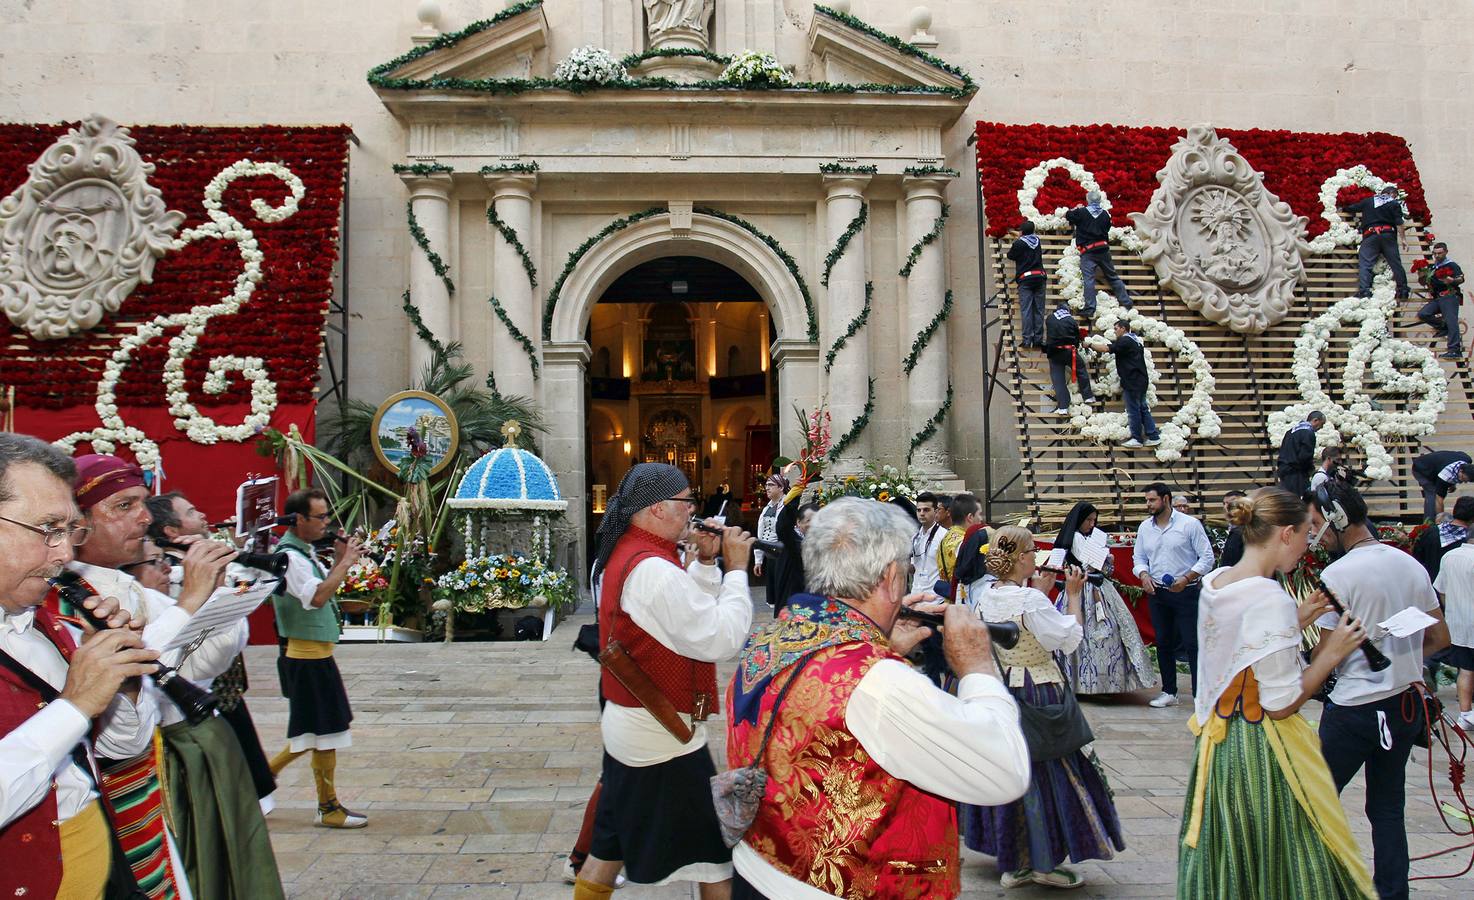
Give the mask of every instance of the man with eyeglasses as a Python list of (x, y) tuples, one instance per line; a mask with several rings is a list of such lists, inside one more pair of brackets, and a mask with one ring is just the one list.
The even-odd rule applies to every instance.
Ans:
[(112, 627), (78, 641), (82, 631), (62, 624), (43, 604), (51, 579), (73, 558), (74, 547), (89, 538), (71, 497), (76, 465), (54, 446), (29, 436), (0, 431), (0, 895), (8, 897), (101, 897), (105, 889), (136, 887), (116, 841), (124, 813), (100, 803), (94, 752), (128, 756), (144, 752), (151, 744), (158, 712), (153, 691), (141, 689), (139, 679), (153, 670), (159, 653), (144, 648), (141, 634), (127, 627), (130, 618), (114, 598), (90, 598), (85, 604)]
[[(738, 527), (723, 527), (718, 535), (690, 528), (695, 500), (685, 475), (675, 466), (644, 462), (631, 468), (610, 500), (596, 536), (600, 645), (604, 648), (601, 688), (607, 701), (600, 720), (604, 749), (602, 777), (590, 853), (576, 876), (574, 900), (608, 898), (622, 866), (630, 883), (651, 885), (674, 881), (697, 881), (703, 900), (731, 896), (732, 854), (721, 837), (710, 787), (715, 768), (706, 744), (705, 720), (718, 711), (715, 662), (734, 656), (744, 643), (753, 617), (746, 573), (753, 537)], [(697, 558), (682, 568), (675, 545), (683, 537), (696, 548)], [(717, 565), (719, 554), (726, 567), (725, 575)]]
[(341, 632), (335, 594), (361, 553), (361, 542), (355, 537), (337, 541), (334, 561), (330, 569), (319, 559), (314, 544), (327, 536), (332, 516), (323, 490), (298, 490), (287, 497), (282, 514), (295, 520), (278, 546), (289, 558), (285, 590), (273, 597), (277, 631), (282, 641), (277, 670), (282, 692), (289, 702), (288, 746), (269, 762), (274, 777), (295, 759), (311, 750), (311, 764), (318, 796), (316, 826), (346, 829), (366, 827), (368, 818), (349, 810), (338, 801), (335, 789), (336, 750), (351, 746), (349, 727), (353, 717), (344, 683), (332, 654)]
[[(229, 724), (216, 715), (193, 725), (172, 700), (159, 698), (163, 767), (157, 768), (154, 753), (104, 763), (104, 787), (116, 807), (138, 809), (140, 816), (157, 801), (168, 803), (168, 824), (125, 834), (124, 846), (140, 883), (152, 877), (164, 860), (156, 851), (160, 835), (178, 855), (172, 865), (175, 884), (186, 883), (194, 896), (282, 897), (281, 884), (264, 821), (239, 742)], [(92, 454), (77, 457), (78, 476), (75, 498), (93, 532), (69, 567), (100, 595), (116, 597), (144, 627), (145, 644), (161, 649), (222, 584), (226, 567), (237, 552), (230, 544), (206, 540), (194, 541), (185, 555), (183, 579), (177, 600), (142, 585), (121, 567), (140, 561), (151, 517), (146, 502), (150, 494), (140, 467), (112, 455)], [(249, 628), (244, 619), (216, 628), (188, 649), (166, 652), (163, 660), (195, 684), (205, 688), (227, 668), (245, 645)], [(154, 789), (161, 779), (169, 788), (161, 792)]]

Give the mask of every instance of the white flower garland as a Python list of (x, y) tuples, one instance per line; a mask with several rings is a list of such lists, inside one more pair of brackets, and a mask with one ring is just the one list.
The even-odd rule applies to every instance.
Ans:
[(209, 445), (221, 440), (245, 441), (267, 424), (278, 403), (275, 384), (269, 379), (262, 358), (230, 355), (212, 358), (203, 386), (207, 393), (224, 393), (229, 373), (236, 372), (251, 383), (250, 412), (240, 425), (221, 425), (202, 413), (190, 400), (185, 378), (185, 364), (212, 317), (235, 314), (249, 300), (262, 277), (263, 254), (253, 233), (223, 208), (221, 200), (233, 181), (245, 176), (273, 176), (286, 184), (290, 192), (279, 207), (253, 197), (251, 209), (262, 222), (277, 223), (295, 214), (306, 191), (302, 180), (281, 164), (239, 160), (215, 175), (204, 189), (203, 205), (211, 222), (182, 232), (169, 247), (176, 251), (199, 239), (214, 238), (236, 242), (243, 264), (232, 291), (212, 304), (201, 304), (184, 313), (159, 316), (138, 325), (134, 333), (123, 339), (106, 363), (94, 404), (102, 423), (99, 428), (67, 435), (55, 443), (71, 452), (79, 442), (90, 442), (97, 452), (113, 453), (119, 444), (127, 446), (145, 470), (157, 470), (161, 461), (158, 445), (141, 430), (122, 421), (116, 401), (116, 387), (137, 350), (174, 327), (183, 328), (170, 342), (163, 372), (164, 386), (175, 426), (194, 442)]
[(718, 79), (722, 82), (737, 85), (753, 84), (788, 85), (793, 83), (793, 77), (773, 55), (767, 53), (750, 50), (745, 50), (734, 55)]
[[(1348, 187), (1359, 186), (1378, 193), (1390, 183), (1373, 174), (1363, 164), (1347, 169), (1340, 169), (1323, 183), (1319, 195), (1322, 208), (1321, 216), (1329, 225), (1327, 230), (1310, 241), (1308, 245), (1312, 252), (1319, 254), (1329, 253), (1339, 246), (1348, 246), (1358, 244), (1361, 236), (1353, 224), (1342, 217), (1337, 208), (1338, 197), (1341, 190)], [(1404, 216), (1410, 215), (1406, 202), (1406, 193), (1401, 191), (1399, 200)]]
[(611, 53), (603, 48), (592, 46), (584, 46), (575, 49), (554, 69), (553, 77), (557, 80), (603, 84), (623, 80), (628, 77), (625, 69)]
[[(1180, 459), (1194, 429), (1199, 437), (1213, 441), (1221, 434), (1222, 421), (1212, 407), (1212, 396), (1216, 383), (1209, 363), (1200, 348), (1183, 331), (1133, 309), (1127, 310), (1110, 294), (1098, 293), (1093, 326), (1102, 335), (1110, 332), (1117, 320), (1125, 318), (1133, 331), (1145, 341), (1159, 342), (1177, 354), (1195, 378), (1190, 398), (1168, 422), (1159, 426), (1161, 442), (1155, 449), (1155, 457), (1163, 463)], [(1062, 169), (1086, 191), (1101, 192), (1101, 208), (1110, 209), (1110, 202), (1091, 172), (1077, 162), (1064, 158), (1055, 158), (1041, 163), (1027, 172), (1018, 195), (1020, 215), (1033, 222), (1038, 230), (1063, 230), (1070, 227), (1064, 216), (1068, 209), (1062, 206), (1049, 215), (1041, 214), (1035, 205), (1038, 193), (1053, 169)], [(1131, 436), (1126, 412), (1092, 412), (1073, 381), (1070, 385), (1071, 403), (1071, 425), (1087, 437), (1101, 443), (1123, 441)], [(1056, 271), (1059, 292), (1076, 311), (1084, 309), (1084, 289), (1078, 248), (1072, 242), (1062, 257)], [(1111, 228), (1109, 237), (1130, 252), (1140, 253), (1147, 246), (1132, 226)], [(1115, 395), (1121, 388), (1113, 366), (1108, 366), (1096, 394)], [(1156, 403), (1158, 374), (1149, 350), (1146, 355), (1149, 382), (1147, 400), (1149, 405)], [(1103, 355), (1087, 347), (1081, 351), (1081, 361), (1088, 365)]]
[[(1366, 457), (1365, 475), (1375, 481), (1391, 479), (1393, 459), (1383, 440), (1422, 436), (1434, 432), (1448, 397), (1447, 379), (1432, 352), (1403, 340), (1390, 338), (1387, 326), (1397, 307), (1392, 275), (1384, 263), (1373, 279), (1372, 298), (1345, 298), (1304, 326), (1295, 346), (1292, 370), (1304, 400), (1268, 416), (1268, 436), (1276, 443), (1312, 410), (1321, 410), (1327, 417), (1327, 424), (1317, 434), (1318, 447), (1332, 446), (1344, 441), (1361, 449)], [(1343, 404), (1333, 400), (1321, 384), (1320, 362), (1333, 331), (1348, 321), (1361, 324), (1357, 336), (1353, 339), (1343, 375)], [(1422, 397), (1412, 411), (1383, 410), (1364, 389), (1363, 379), (1367, 366), (1383, 393)], [(1404, 372), (1401, 367), (1412, 367), (1415, 373)]]

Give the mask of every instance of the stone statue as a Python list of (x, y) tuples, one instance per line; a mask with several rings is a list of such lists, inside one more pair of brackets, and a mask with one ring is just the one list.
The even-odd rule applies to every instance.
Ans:
[(659, 49), (676, 46), (688, 46), (697, 49), (708, 49), (709, 37), (707, 26), (715, 7), (715, 0), (643, 0), (647, 22), (647, 32), (651, 49)]

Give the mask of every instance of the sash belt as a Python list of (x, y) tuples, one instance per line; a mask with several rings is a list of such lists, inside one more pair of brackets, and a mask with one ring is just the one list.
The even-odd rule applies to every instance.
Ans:
[(1102, 240), (1089, 244), (1080, 246), (1079, 249), (1081, 253), (1088, 252), (1098, 248), (1105, 247), (1108, 245), (1108, 241)]

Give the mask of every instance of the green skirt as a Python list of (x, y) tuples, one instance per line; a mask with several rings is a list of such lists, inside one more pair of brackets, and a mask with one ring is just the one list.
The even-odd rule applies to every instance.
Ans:
[[(1346, 865), (1333, 854), (1292, 792), (1262, 725), (1235, 715), (1227, 723), (1226, 736), (1214, 750), (1207, 770), (1201, 827), (1196, 848), (1185, 842), (1201, 771), (1195, 766), (1188, 782), (1179, 845), (1177, 898), (1302, 898), (1318, 900), (1366, 897)], [(1198, 743), (1211, 739), (1206, 733), (1198, 735)]]

